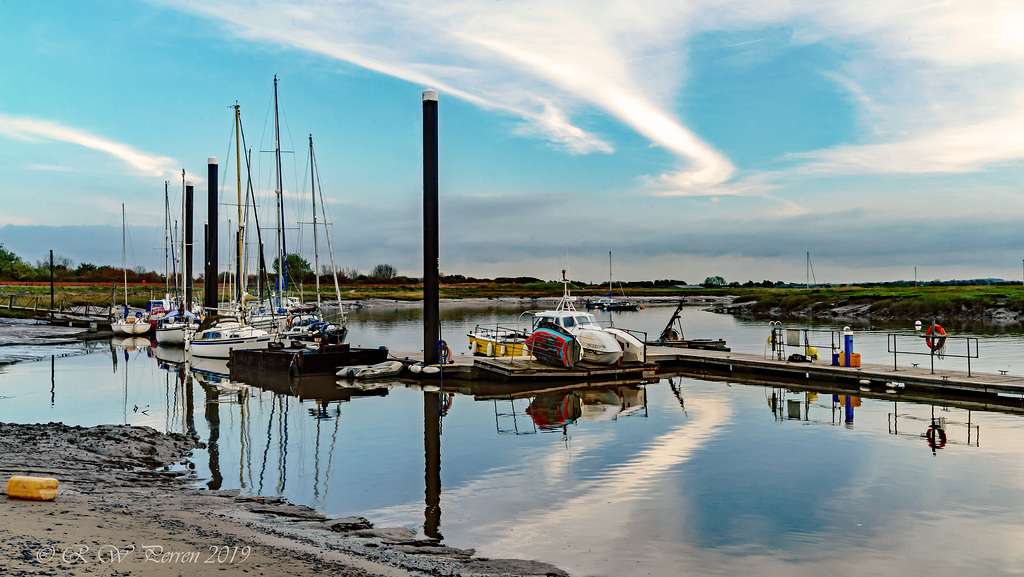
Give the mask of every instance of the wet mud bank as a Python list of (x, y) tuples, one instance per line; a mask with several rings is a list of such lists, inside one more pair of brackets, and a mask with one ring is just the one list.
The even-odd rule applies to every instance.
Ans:
[(147, 427), (108, 425), (81, 428), (62, 424), (0, 424), (0, 481), (16, 475), (56, 477), (61, 485), (54, 501), (26, 501), (0, 496), (0, 562), (11, 575), (261, 575), (306, 575), (317, 572), (349, 577), (366, 576), (456, 575), (489, 576), (562, 576), (568, 574), (551, 565), (532, 561), (477, 558), (472, 551), (445, 546), (437, 540), (420, 538), (411, 527), (378, 528), (362, 517), (328, 518), (307, 507), (293, 505), (275, 497), (249, 497), (234, 491), (198, 490), (187, 463), (189, 451), (199, 446), (195, 439), (179, 434), (164, 434)]

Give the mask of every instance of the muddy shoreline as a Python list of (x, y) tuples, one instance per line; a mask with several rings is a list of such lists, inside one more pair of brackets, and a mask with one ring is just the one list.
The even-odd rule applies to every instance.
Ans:
[(57, 477), (61, 485), (55, 501), (30, 501), (0, 497), (0, 564), (12, 575), (183, 575), (307, 575), (318, 572), (349, 577), (436, 575), (509, 576), (563, 576), (568, 574), (549, 564), (523, 560), (479, 558), (472, 551), (448, 547), (436, 540), (419, 538), (414, 528), (376, 528), (363, 517), (328, 518), (307, 507), (292, 505), (276, 497), (245, 496), (236, 491), (214, 491), (192, 488), (196, 480), (186, 465), (190, 450), (199, 446), (197, 440), (181, 434), (165, 434), (148, 427), (110, 425), (79, 427), (58, 423), (38, 424), (0, 423), (0, 481), (16, 475)]

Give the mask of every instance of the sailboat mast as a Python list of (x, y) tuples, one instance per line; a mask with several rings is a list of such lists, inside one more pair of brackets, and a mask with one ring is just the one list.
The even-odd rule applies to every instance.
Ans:
[[(333, 255), (333, 249), (329, 229), (327, 225), (326, 213), (324, 212), (325, 232), (331, 264), (332, 272), (336, 295), (337, 302), (340, 316), (344, 319), (344, 311), (342, 308), (340, 293), (340, 288), (337, 273), (337, 267), (336, 267)], [(321, 202), (321, 210), (324, 211), (324, 203), (322, 192), (322, 188), (318, 188)]]
[(314, 270), (316, 281), (316, 299), (318, 310), (321, 304), (320, 283), (320, 276), (318, 256), (318, 239), (317, 226), (316, 193), (315, 166), (312, 137), (310, 133), (309, 140), (311, 179), (311, 191), (313, 215), (313, 230), (314, 252)]
[(182, 209), (183, 221), (181, 238), (182, 246), (181, 256), (182, 260), (181, 286), (182, 288), (182, 303), (187, 299), (187, 288), (188, 268), (186, 239), (185, 226), (185, 216), (187, 211), (186, 202), (186, 171), (182, 168)]
[(278, 223), (277, 227), (278, 243), (278, 291), (282, 296), (287, 285), (287, 275), (286, 270), (283, 225), (284, 227), (283, 200), (283, 187), (281, 163), (278, 98), (278, 82), (276, 74), (274, 80), (275, 137), (275, 148), (277, 183), (277, 201)]
[(122, 205), (122, 255), (124, 279), (125, 307), (126, 305), (126, 318), (127, 316), (128, 298), (127, 281), (126, 256), (126, 251), (125, 247), (126, 243), (126, 227), (125, 208), (123, 203)]
[(169, 273), (170, 269), (169, 264), (170, 232), (169, 198), (168, 193), (169, 181), (165, 181), (165, 276), (165, 295), (169, 293)]
[(235, 299), (239, 306), (240, 310), (244, 309), (244, 304), (242, 301), (242, 287), (245, 283), (241, 276), (241, 267), (243, 247), (242, 208), (241, 167), (240, 160), (241, 141), (240, 138), (240, 107), (237, 102), (234, 106), (235, 114), (236, 142), (236, 168), (238, 199), (238, 228), (236, 236), (236, 280)]
[(612, 283), (613, 285), (612, 262), (612, 253), (610, 250), (609, 253), (609, 296), (611, 296), (613, 290)]

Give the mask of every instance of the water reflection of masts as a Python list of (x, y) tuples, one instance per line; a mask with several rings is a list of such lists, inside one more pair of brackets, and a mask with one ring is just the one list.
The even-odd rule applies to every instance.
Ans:
[(441, 458), (440, 442), (442, 409), (440, 392), (423, 392), (424, 421), (425, 484), (425, 513), (424, 534), (432, 538), (443, 539), (439, 530), (441, 513), (440, 503), (441, 487), (441, 478), (440, 474)]
[(288, 434), (288, 411), (289, 397), (286, 395), (278, 395), (278, 402), (283, 404), (278, 419), (278, 424), (279, 432), (278, 436), (279, 442), (279, 483), (277, 489), (278, 494), (283, 493), (286, 485), (287, 456)]
[(263, 490), (266, 467), (267, 466), (269, 450), (272, 439), (272, 427), (274, 419), (274, 415), (276, 408), (276, 403), (277, 395), (275, 394), (271, 404), (271, 412), (267, 422), (267, 433), (261, 471), (259, 477), (259, 489), (258, 493), (262, 494)]

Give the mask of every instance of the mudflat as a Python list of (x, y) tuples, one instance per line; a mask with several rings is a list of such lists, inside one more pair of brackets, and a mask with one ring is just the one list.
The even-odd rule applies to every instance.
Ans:
[(111, 425), (79, 427), (60, 424), (0, 424), (0, 490), (13, 474), (57, 478), (61, 485), (54, 501), (33, 501), (0, 497), (0, 564), (9, 575), (157, 575), (180, 576), (305, 575), (321, 573), (346, 577), (367, 576), (455, 575), (496, 576), (568, 575), (551, 565), (532, 561), (477, 558), (473, 551), (448, 547), (435, 540), (420, 538), (412, 528), (375, 528), (363, 517), (329, 519), (307, 507), (292, 505), (276, 497), (242, 496), (236, 491), (212, 491), (193, 488), (195, 479), (182, 464), (197, 441), (182, 434), (164, 434), (147, 427)]

